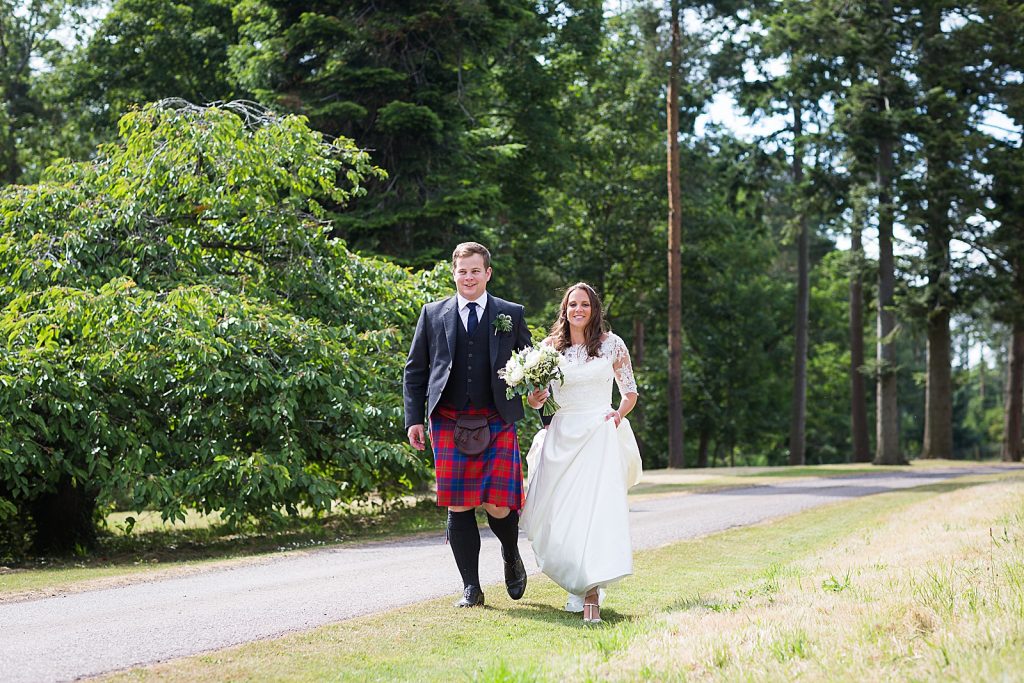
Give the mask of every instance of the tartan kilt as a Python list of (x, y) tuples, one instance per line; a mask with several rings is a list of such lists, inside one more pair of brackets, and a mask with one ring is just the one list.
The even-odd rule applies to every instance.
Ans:
[[(494, 409), (468, 408), (460, 411), (438, 406), (430, 417), (429, 424), (431, 443), (434, 456), (438, 506), (478, 506), (484, 503), (520, 510), (523, 503), (523, 482), (520, 456), (515, 425), (505, 423)], [(455, 420), (459, 414), (487, 415), (491, 437), (490, 447), (478, 456), (466, 456), (456, 448), (454, 442)]]

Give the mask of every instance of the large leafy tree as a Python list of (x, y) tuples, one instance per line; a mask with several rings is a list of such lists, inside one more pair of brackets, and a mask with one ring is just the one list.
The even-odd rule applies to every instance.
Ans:
[(230, 519), (330, 508), (334, 501), (404, 489), (429, 473), (400, 443), (402, 330), (412, 326), (418, 305), (438, 292), (431, 272), (415, 278), (397, 266), (355, 256), (330, 237), (323, 204), (341, 205), (362, 192), (365, 181), (379, 172), (348, 139), (327, 140), (295, 116), (277, 117), (240, 105), (204, 109), (173, 101), (128, 114), (121, 120), (119, 142), (102, 147), (94, 162), (53, 166), (40, 184), (10, 189), (0, 197), (4, 226), (0, 239), (0, 453), (0, 506), (32, 517), (38, 550), (65, 550), (92, 541), (96, 511), (113, 497), (128, 495), (137, 509), (159, 509), (166, 519), (181, 518), (185, 509), (220, 510)]

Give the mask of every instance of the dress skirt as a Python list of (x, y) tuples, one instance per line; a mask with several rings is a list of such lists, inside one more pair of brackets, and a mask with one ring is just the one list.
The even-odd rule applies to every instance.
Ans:
[(526, 500), (520, 523), (532, 544), (538, 565), (542, 572), (572, 594), (582, 594), (595, 587), (607, 585), (632, 573), (632, 556), (628, 514), (627, 490), (639, 481), (642, 469), (639, 450), (628, 420), (623, 418), (618, 427), (605, 417), (610, 407), (582, 410), (558, 410), (548, 428), (537, 433), (527, 458), (529, 477)]

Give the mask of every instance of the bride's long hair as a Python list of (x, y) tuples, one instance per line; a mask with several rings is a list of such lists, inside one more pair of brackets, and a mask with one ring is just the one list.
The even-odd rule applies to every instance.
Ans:
[(584, 290), (588, 296), (591, 308), (591, 316), (584, 330), (585, 342), (589, 356), (598, 356), (602, 336), (606, 329), (601, 300), (594, 288), (582, 281), (568, 287), (563, 296), (560, 306), (558, 315), (550, 330), (548, 340), (560, 353), (572, 346), (570, 326), (567, 316), (567, 308), (568, 300), (572, 293), (578, 289)]

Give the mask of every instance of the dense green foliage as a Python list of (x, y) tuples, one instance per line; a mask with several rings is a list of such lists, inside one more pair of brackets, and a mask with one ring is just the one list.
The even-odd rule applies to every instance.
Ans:
[(78, 525), (87, 530), (95, 508), (120, 497), (136, 509), (159, 509), (166, 518), (183, 517), (184, 508), (223, 512), (230, 520), (307, 509), (317, 511), (373, 491), (389, 496), (427, 478), (426, 465), (401, 444), (400, 370), (405, 336), (421, 304), (439, 292), (433, 272), (416, 277), (387, 262), (355, 256), (329, 237), (321, 203), (342, 203), (361, 192), (365, 179), (378, 172), (346, 138), (328, 142), (297, 117), (272, 117), (242, 106), (203, 109), (169, 103), (126, 115), (120, 123), (121, 141), (104, 147), (93, 162), (54, 166), (38, 185), (8, 188), (0, 198), (5, 229), (0, 242), (0, 385), (0, 498), (34, 517), (37, 547), (88, 541), (88, 533), (49, 517), (62, 496), (81, 500)]
[(239, 83), (263, 102), (308, 116), (313, 126), (332, 135), (347, 135), (374, 152), (374, 162), (389, 172), (388, 181), (372, 184), (367, 197), (335, 217), (334, 231), (354, 246), (388, 254), (408, 263), (424, 266), (445, 258), (453, 244), (472, 237), (483, 239), (491, 222), (498, 217), (520, 228), (524, 223), (512, 212), (526, 208), (517, 196), (534, 196), (534, 184), (521, 182), (524, 177), (543, 178), (544, 167), (559, 157), (550, 153), (563, 145), (555, 113), (549, 103), (561, 83), (551, 77), (577, 48), (599, 38), (600, 1), (538, 2), (531, 0), (457, 0), (440, 4), (427, 0), (400, 3), (340, 0), (306, 3), (248, 0), (235, 8), (240, 40), (232, 50), (232, 63)]
[[(402, 359), (417, 305), (443, 293), (444, 262), (456, 241), (478, 238), (494, 252), (494, 293), (523, 302), (533, 327), (547, 327), (564, 286), (585, 279), (603, 293), (611, 326), (632, 348), (642, 394), (633, 419), (648, 467), (665, 465), (667, 410), (665, 100), (669, 5), (683, 7), (681, 120), (685, 453), (688, 465), (786, 463), (796, 350), (798, 234), (807, 227), (810, 271), (805, 456), (809, 464), (850, 458), (851, 338), (865, 341), (868, 421), (874, 419), (876, 379), (896, 377), (900, 457), (920, 455), (926, 441), (924, 388), (948, 371), (953, 445), (931, 455), (990, 455), (1001, 437), (1010, 332), (1024, 329), (1024, 224), (1021, 219), (1024, 9), (1005, 0), (870, 2), (553, 0), (343, 1), (115, 0), (99, 11), (88, 1), (0, 3), (0, 25), (8, 51), (0, 50), (0, 178), (4, 226), (0, 244), (0, 532), (19, 537), (44, 526), (56, 499), (90, 511), (109, 504), (156, 507), (173, 519), (184, 507), (266, 517), (425, 481), (428, 467), (408, 456), (397, 428)], [(879, 267), (876, 236), (890, 214), (896, 226), (894, 359), (875, 359)], [(728, 97), (760, 124), (757, 135), (708, 122)], [(863, 329), (850, 329), (850, 279), (862, 278)], [(209, 108), (145, 103), (174, 97), (197, 103), (248, 98), (259, 104)], [(844, 252), (852, 233), (864, 236), (867, 257)], [(92, 518), (64, 521), (87, 539)], [(951, 362), (928, 352), (949, 347)]]

